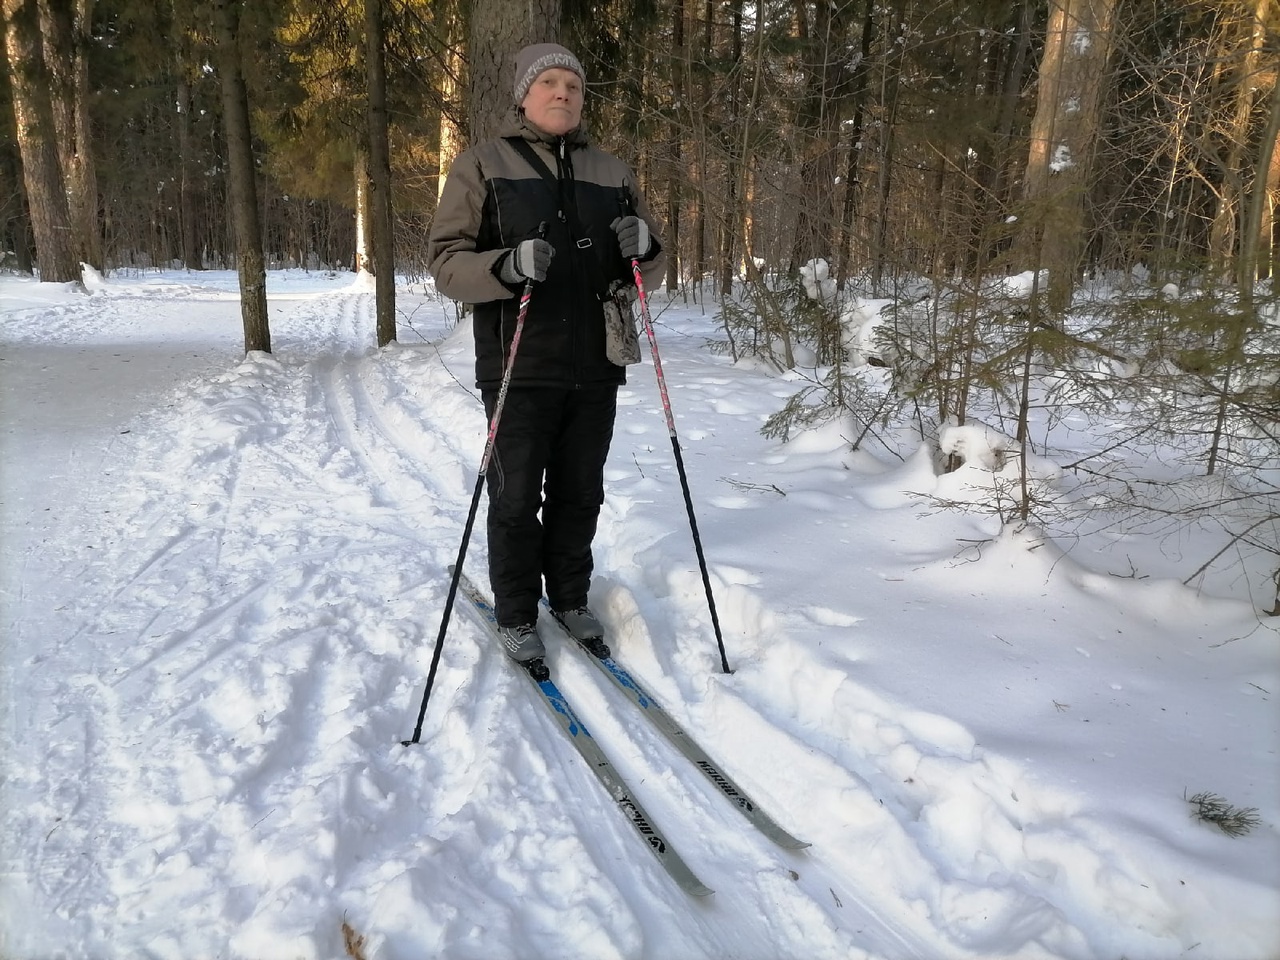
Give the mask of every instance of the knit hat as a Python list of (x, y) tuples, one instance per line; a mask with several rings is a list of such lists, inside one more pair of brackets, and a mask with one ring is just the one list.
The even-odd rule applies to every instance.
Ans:
[(578, 58), (566, 48), (554, 43), (540, 43), (524, 47), (516, 54), (513, 91), (515, 105), (520, 105), (537, 77), (548, 69), (561, 68), (569, 70), (577, 74), (585, 87), (586, 81), (585, 72)]

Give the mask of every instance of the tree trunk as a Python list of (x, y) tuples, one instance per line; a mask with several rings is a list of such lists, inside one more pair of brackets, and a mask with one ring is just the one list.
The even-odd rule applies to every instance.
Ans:
[(42, 282), (72, 282), (81, 279), (65, 184), (57, 149), (57, 135), (50, 92), (51, 84), (44, 57), (37, 0), (4, 0), (3, 7), (6, 30), (6, 45), (18, 142), (23, 164), (24, 178)]
[(470, 124), (469, 143), (476, 144), (496, 136), (502, 121), (513, 102), (514, 56), (521, 48), (532, 43), (554, 41), (558, 39), (561, 7), (561, 0), (521, 0), (517, 3), (507, 0), (474, 0), (471, 6), (468, 113)]
[(667, 273), (665, 282), (669, 294), (678, 289), (680, 280), (680, 238), (682, 205), (683, 201), (682, 190), (685, 173), (682, 157), (683, 119), (687, 116), (688, 92), (688, 61), (685, 46), (685, 0), (674, 0), (672, 16), (672, 41), (671, 60), (673, 101), (668, 119), (668, 176), (666, 230)]
[(1258, 90), (1257, 75), (1267, 39), (1267, 14), (1271, 0), (1254, 0), (1251, 16), (1244, 21), (1248, 36), (1238, 69), (1227, 71), (1235, 87), (1230, 122), (1222, 132), (1229, 147), (1221, 163), (1222, 177), (1214, 219), (1210, 232), (1210, 259), (1219, 274), (1225, 277), (1230, 277), (1234, 250), (1246, 242), (1239, 228), (1245, 215), (1242, 209), (1246, 187), (1245, 158)]
[(101, 232), (98, 220), (99, 205), (88, 108), (90, 93), (87, 56), (93, 0), (43, 0), (41, 20), (44, 38), (44, 55), (49, 70), (51, 94), (60, 165), (63, 173), (78, 259), (102, 270)]
[(266, 281), (247, 91), (242, 71), (238, 40), (239, 0), (213, 0), (215, 52), (220, 80), (224, 131), (227, 144), (232, 214), (236, 241), (236, 255), (246, 352), (271, 350), (266, 293)]
[[(1278, 289), (1276, 279), (1280, 274), (1280, 233), (1276, 230), (1280, 224), (1280, 216), (1276, 216), (1280, 208), (1280, 139), (1275, 139), (1267, 172), (1264, 192), (1261, 198), (1261, 214), (1257, 232), (1258, 252), (1257, 275), (1260, 280), (1270, 277), (1273, 283), (1272, 290)], [(1280, 84), (1272, 92), (1274, 112), (1280, 100)]]
[(373, 243), (372, 236), (372, 219), (368, 186), (369, 182), (369, 157), (366, 149), (360, 144), (356, 149), (353, 166), (356, 199), (355, 204), (355, 237), (356, 245), (353, 268), (356, 273), (363, 271), (371, 271), (371, 263)]
[[(1270, 260), (1270, 217), (1266, 215), (1269, 207), (1269, 180), (1280, 144), (1280, 86), (1277, 82), (1277, 73), (1273, 70), (1270, 108), (1265, 125), (1258, 143), (1248, 196), (1244, 201), (1244, 212), (1237, 272), (1237, 283), (1242, 295), (1250, 298), (1255, 281), (1269, 275), (1269, 269), (1259, 269)], [(1266, 9), (1260, 5), (1259, 15)]]
[[(742, 172), (748, 162), (747, 151), (747, 128), (750, 123), (750, 110), (745, 116), (741, 108), (741, 76), (744, 64), (743, 31), (743, 14), (744, 0), (733, 0), (731, 45), (733, 69), (729, 95), (730, 107), (727, 128), (723, 143), (727, 157), (725, 184), (726, 193), (721, 223), (719, 250), (720, 297), (725, 298), (732, 296), (740, 213)], [(744, 128), (740, 147), (732, 142), (735, 124), (741, 123)]]
[[(1051, 311), (1060, 314), (1071, 303), (1084, 246), (1084, 196), (1090, 185), (1090, 168), (1099, 128), (1099, 119), (1107, 85), (1107, 68), (1113, 43), (1115, 0), (1050, 0), (1050, 16), (1040, 68), (1037, 106), (1032, 125), (1024, 195), (1028, 208), (1023, 220), (1027, 231), (1041, 234), (1042, 262), (1031, 266), (1049, 268), (1048, 300)], [(1020, 239), (1024, 252), (1037, 246), (1028, 232)]]
[(395, 302), (395, 256), (384, 54), (385, 39), (381, 0), (365, 0), (369, 157), (369, 188), (373, 221), (375, 292), (377, 319), (377, 342), (380, 348), (396, 339)]
[(442, 192), (450, 169), (454, 160), (464, 147), (466, 138), (459, 120), (462, 108), (461, 102), (466, 82), (466, 65), (462, 50), (461, 19), (455, 2), (433, 4), (437, 18), (437, 27), (446, 46), (444, 69), (440, 84), (440, 96), (441, 102), (439, 132), (437, 200)]
[(712, 81), (710, 67), (714, 45), (715, 0), (705, 0), (703, 11), (703, 29), (697, 100), (698, 107), (696, 123), (697, 178), (695, 182), (697, 192), (695, 230), (694, 270), (697, 296), (702, 297), (702, 284), (707, 275), (709, 266), (708, 235), (712, 227), (710, 212), (709, 126), (707, 122), (707, 111)]
[(89, 78), (88, 48), (91, 41), (94, 0), (77, 0), (74, 27), (75, 54), (74, 109), (75, 162), (70, 173), (70, 189), (73, 202), (73, 219), (81, 233), (82, 248), (85, 259), (100, 271), (105, 266), (101, 240), (102, 236), (96, 166), (92, 147), (93, 143), (89, 106), (92, 94)]
[(852, 121), (850, 125), (850, 141), (843, 187), (843, 203), (840, 224), (840, 237), (837, 249), (837, 286), (842, 292), (849, 276), (853, 252), (860, 174), (860, 162), (865, 132), (866, 98), (869, 90), (870, 56), (876, 33), (875, 6), (874, 0), (864, 0), (859, 53), (851, 78)]
[(179, 176), (179, 223), (181, 232), (180, 249), (184, 266), (189, 270), (204, 270), (201, 237), (197, 216), (197, 166), (191, 130), (192, 97), (188, 74), (190, 57), (184, 32), (175, 28), (171, 41), (175, 46), (174, 67), (177, 79), (175, 91), (176, 124)]

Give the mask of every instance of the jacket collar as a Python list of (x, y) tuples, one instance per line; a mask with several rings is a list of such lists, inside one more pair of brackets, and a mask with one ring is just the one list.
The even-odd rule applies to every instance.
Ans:
[[(499, 136), (503, 138), (519, 137), (534, 144), (542, 144), (549, 148), (554, 148), (560, 138), (542, 131), (529, 122), (520, 107), (513, 107), (506, 116), (500, 130)], [(581, 147), (589, 144), (589, 137), (582, 123), (575, 129), (565, 134), (563, 138), (570, 147)]]

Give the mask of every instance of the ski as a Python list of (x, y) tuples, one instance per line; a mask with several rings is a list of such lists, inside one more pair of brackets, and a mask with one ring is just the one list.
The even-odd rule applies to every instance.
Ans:
[[(702, 883), (659, 831), (598, 743), (572, 709), (567, 700), (552, 679), (540, 658), (527, 665), (512, 663), (528, 677), (555, 718), (558, 725), (662, 866), (677, 885), (689, 895), (700, 897), (711, 895), (713, 891)], [(459, 581), (459, 592), (467, 598), (477, 620), (497, 640), (497, 624), (492, 604), (464, 573)]]
[(794, 837), (763, 811), (750, 795), (714, 762), (706, 752), (689, 734), (611, 655), (602, 658), (594, 654), (588, 645), (576, 640), (552, 615), (550, 620), (625, 694), (669, 741), (718, 789), (728, 798), (745, 818), (764, 835), (783, 848), (794, 850), (807, 848), (810, 844)]

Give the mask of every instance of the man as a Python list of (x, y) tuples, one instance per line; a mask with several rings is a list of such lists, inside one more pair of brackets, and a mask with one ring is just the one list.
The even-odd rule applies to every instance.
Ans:
[(581, 125), (586, 75), (576, 55), (558, 44), (537, 44), (521, 49), (514, 64), (513, 109), (497, 138), (469, 149), (456, 159), (445, 185), (428, 242), (428, 260), (439, 291), (474, 306), (476, 379), (491, 422), (514, 333), (520, 294), (528, 281), (534, 285), (487, 476), (489, 568), (496, 617), (507, 654), (521, 663), (539, 659), (546, 653), (537, 629), (539, 600), (544, 590), (553, 614), (571, 635), (606, 657), (602, 627), (587, 605), (593, 562), (591, 547), (603, 498), (603, 470), (612, 436), (618, 387), (626, 380), (625, 365), (640, 359), (629, 305), (634, 294), (631, 260), (639, 260), (646, 287), (659, 285), (665, 270), (658, 223), (649, 212), (628, 165), (592, 145)]

